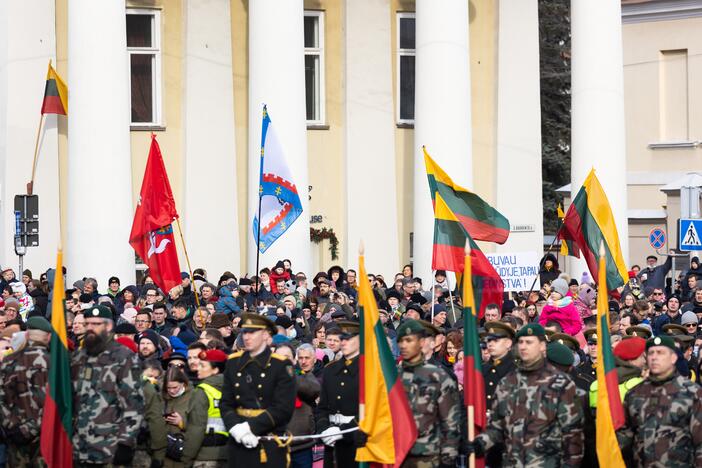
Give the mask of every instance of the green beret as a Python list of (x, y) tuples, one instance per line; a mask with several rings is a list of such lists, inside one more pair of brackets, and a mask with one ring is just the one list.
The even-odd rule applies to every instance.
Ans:
[(48, 333), (52, 333), (52, 327), (48, 320), (43, 317), (38, 316), (34, 316), (27, 319), (26, 325), (28, 329), (33, 330), (40, 330)]
[(675, 341), (669, 336), (657, 336), (646, 341), (646, 350), (648, 351), (649, 348), (656, 346), (663, 346), (667, 347), (676, 353)]
[(522, 337), (530, 336), (534, 336), (538, 337), (542, 340), (544, 340), (546, 335), (545, 329), (540, 324), (534, 323), (529, 323), (521, 328), (516, 335), (517, 340)]
[(87, 320), (87, 318), (100, 318), (113, 320), (113, 315), (110, 309), (104, 306), (100, 305), (95, 305), (89, 309), (84, 312), (84, 316)]
[(397, 338), (398, 340), (406, 336), (415, 335), (426, 336), (426, 330), (424, 326), (418, 321), (413, 319), (409, 319), (404, 321), (397, 329)]
[(558, 342), (552, 342), (547, 345), (547, 358), (550, 362), (561, 365), (566, 366), (572, 366), (574, 362), (574, 355), (572, 351), (565, 345)]

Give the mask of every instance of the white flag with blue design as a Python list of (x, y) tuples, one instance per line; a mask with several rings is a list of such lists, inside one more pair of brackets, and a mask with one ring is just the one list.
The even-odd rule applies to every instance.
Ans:
[(259, 188), (260, 206), (260, 233), (259, 229), (259, 214), (254, 214), (253, 229), (254, 239), (258, 238), (258, 250), (263, 253), (287, 230), (303, 211), (302, 204), (283, 151), (265, 105), (263, 111)]

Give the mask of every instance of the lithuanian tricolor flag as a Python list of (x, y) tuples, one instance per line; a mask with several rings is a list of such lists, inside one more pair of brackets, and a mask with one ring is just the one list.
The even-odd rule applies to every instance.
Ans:
[[(560, 248), (560, 254), (564, 256), (568, 256), (569, 249), (568, 245), (569, 241), (563, 240), (562, 240)], [(565, 217), (565, 214), (560, 203), (557, 206), (557, 216), (561, 223), (562, 223)]]
[(509, 221), (505, 217), (476, 194), (456, 184), (452, 180), (429, 155), (423, 146), (426, 169), (433, 203), (436, 203), (436, 193), (440, 194), (447, 205), (472, 238), (478, 241), (487, 241), (502, 244), (507, 240), (510, 230)]
[(68, 101), (68, 90), (67, 86), (52, 66), (51, 61), (49, 61), (44, 97), (41, 110), (41, 114), (54, 114), (67, 115)]
[(473, 414), (473, 425), (477, 436), (486, 425), (486, 403), (485, 388), (481, 365), (481, 353), (478, 329), (478, 319), (476, 315), (476, 310), (472, 280), (472, 273), (470, 252), (466, 250), (463, 280), (463, 297), (462, 301), (463, 307), (464, 333), (464, 399), (465, 405), (469, 412)]
[(51, 322), (53, 330), (50, 343), (50, 356), (48, 385), (41, 424), (40, 447), (41, 453), (50, 468), (55, 467), (68, 468), (72, 467), (72, 419), (73, 415), (72, 386), (70, 371), (70, 362), (65, 317), (65, 290), (62, 271), (62, 253), (59, 249), (57, 257), (57, 263), (54, 282), (51, 315)]
[[(605, 467), (625, 467), (615, 432), (624, 422), (624, 412), (619, 392), (617, 372), (611, 345), (608, 298), (606, 289), (601, 287), (598, 289), (597, 306), (597, 338), (598, 345), (596, 369), (598, 390), (597, 399), (596, 422), (596, 448), (599, 465)], [(601, 241), (599, 265), (599, 284), (605, 284), (607, 275), (605, 265), (606, 259), (605, 244)]]
[(463, 272), (465, 261), (465, 247), (467, 242), (469, 246), (472, 268), (472, 285), (474, 293), (474, 307), (481, 318), (486, 306), (492, 303), (502, 305), (504, 286), (502, 280), (493, 267), (444, 200), (442, 195), (437, 192), (434, 199), (434, 212), (435, 218), (432, 266), (434, 270), (440, 269), (459, 273)]
[(358, 297), (360, 324), (359, 429), (369, 436), (365, 447), (357, 449), (356, 461), (387, 465), (399, 467), (417, 439), (417, 430), (413, 415), (381, 322), (376, 302), (369, 283), (364, 263), (364, 258), (362, 254), (359, 259), (359, 282)]
[(606, 194), (592, 169), (582, 187), (578, 192), (566, 214), (561, 228), (557, 236), (568, 243), (569, 255), (579, 257), (582, 251), (591, 274), (593, 278), (599, 278), (597, 258), (600, 243), (604, 242), (606, 264), (606, 289), (611, 292), (628, 281), (628, 274), (622, 254), (615, 221)]

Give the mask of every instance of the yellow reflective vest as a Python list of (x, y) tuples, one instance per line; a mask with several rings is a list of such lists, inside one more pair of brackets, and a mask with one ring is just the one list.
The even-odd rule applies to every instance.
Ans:
[(211, 385), (206, 383), (200, 383), (197, 387), (203, 390), (207, 397), (209, 402), (208, 411), (208, 417), (206, 430), (206, 434), (212, 433), (227, 436), (229, 435), (222, 420), (219, 406), (222, 395), (222, 392)]
[[(620, 397), (623, 403), (625, 396), (627, 392), (643, 381), (643, 378), (639, 377), (634, 377), (618, 385)], [(594, 381), (590, 386), (589, 395), (589, 405), (592, 409), (597, 407), (598, 382)]]

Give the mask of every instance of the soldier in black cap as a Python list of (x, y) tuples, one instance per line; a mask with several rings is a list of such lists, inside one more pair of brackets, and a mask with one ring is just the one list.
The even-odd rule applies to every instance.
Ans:
[(514, 330), (508, 325), (502, 322), (496, 321), (488, 321), (484, 326), (486, 333), (485, 339), (490, 356), (490, 360), (483, 368), (483, 375), (485, 383), (485, 390), (487, 401), (487, 409), (490, 410), (497, 385), (502, 378), (516, 368), (512, 352), (512, 348), (515, 334)]
[(589, 378), (593, 381), (597, 379), (596, 371), (597, 347), (598, 338), (596, 329), (589, 329), (584, 332), (584, 335), (587, 341), (587, 355), (582, 363), (576, 369), (578, 373), (585, 377)]
[(229, 466), (264, 466), (273, 468), (286, 467), (289, 453), (289, 444), (279, 440), (262, 440), (260, 436), (284, 436), (287, 425), (293, 414), (296, 393), (293, 364), (286, 358), (271, 352), (270, 348), (271, 338), (277, 332), (275, 324), (269, 319), (261, 315), (247, 313), (242, 316), (240, 326), (244, 349), (233, 354), (228, 359), (224, 373), (224, 383), (220, 405), (222, 419), (232, 437), (229, 443)]
[(342, 341), (341, 350), (343, 354), (342, 358), (329, 363), (324, 370), (322, 378), (322, 384), (317, 416), (317, 432), (325, 436), (321, 439), (325, 445), (324, 462), (325, 468), (332, 468), (357, 467), (359, 463), (355, 462), (357, 433), (338, 434), (341, 431), (358, 425), (359, 387), (359, 362), (360, 340), (358, 336), (359, 332), (359, 323), (350, 321), (341, 321), (337, 322), (342, 332), (341, 337)]

